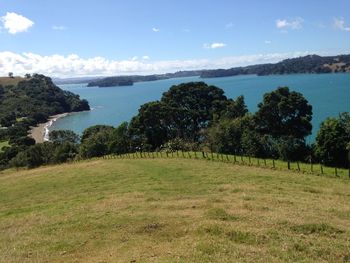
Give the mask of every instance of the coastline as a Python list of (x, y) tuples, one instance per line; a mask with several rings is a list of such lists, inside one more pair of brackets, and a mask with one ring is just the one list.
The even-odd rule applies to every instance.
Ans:
[(48, 121), (44, 123), (40, 123), (36, 126), (31, 128), (29, 132), (29, 136), (34, 139), (36, 143), (42, 143), (49, 140), (49, 129), (55, 121), (68, 115), (70, 113), (61, 113), (63, 114), (59, 114), (50, 116)]

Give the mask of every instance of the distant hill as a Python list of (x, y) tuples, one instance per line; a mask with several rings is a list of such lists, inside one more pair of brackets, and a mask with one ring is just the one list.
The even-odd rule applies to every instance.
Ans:
[(53, 79), (54, 83), (58, 85), (63, 84), (79, 84), (88, 83), (89, 87), (95, 86), (99, 87), (130, 86), (137, 82), (152, 81), (182, 77), (200, 76), (202, 78), (207, 78), (222, 77), (253, 74), (258, 76), (271, 75), (310, 73), (335, 73), (350, 72), (350, 55), (327, 56), (309, 55), (303, 57), (287, 59), (277, 63), (272, 63), (252, 65), (243, 67), (235, 67), (228, 69), (195, 70), (184, 71), (180, 71), (173, 73), (146, 75), (112, 76), (106, 77), (85, 77), (79, 78)]
[(199, 70), (197, 71), (181, 71), (173, 73), (160, 74), (146, 75), (140, 75), (122, 76), (108, 77), (100, 79), (95, 80), (88, 83), (89, 88), (90, 87), (95, 86), (102, 87), (125, 86), (130, 86), (137, 82), (153, 81), (167, 79), (183, 77), (199, 76), (203, 71)]
[(350, 72), (350, 55), (329, 56), (325, 57), (320, 56), (316, 55), (309, 55), (303, 57), (288, 59), (282, 61), (274, 64), (265, 64), (255, 65), (243, 67), (238, 67), (227, 69), (221, 69), (202, 71), (200, 77), (205, 78), (224, 77), (228, 76), (245, 75), (252, 74), (260, 76), (269, 75), (291, 74), (306, 73), (329, 73)]

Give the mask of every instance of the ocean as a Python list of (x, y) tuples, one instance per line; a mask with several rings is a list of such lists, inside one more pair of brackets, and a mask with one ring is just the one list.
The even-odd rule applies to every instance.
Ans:
[(159, 100), (164, 92), (168, 90), (171, 86), (185, 82), (202, 81), (223, 89), (227, 97), (232, 98), (243, 95), (250, 112), (256, 112), (258, 103), (262, 101), (264, 93), (269, 92), (281, 86), (286, 86), (295, 91), (301, 92), (313, 107), (313, 134), (307, 138), (308, 142), (312, 142), (316, 135), (320, 124), (325, 118), (333, 116), (338, 116), (340, 112), (350, 111), (350, 74), (307, 74), (285, 75), (259, 76), (252, 75), (217, 78), (204, 79), (197, 77), (180, 78), (147, 82), (142, 82), (136, 83), (132, 86), (102, 88), (94, 87), (87, 87), (86, 84), (80, 84), (60, 85), (61, 88), (78, 94), (83, 98), (88, 100), (92, 110), (87, 112), (74, 113), (58, 120), (51, 125), (50, 130), (68, 129), (80, 134), (87, 127), (98, 124), (104, 124), (116, 126), (125, 121), (129, 121), (133, 116), (137, 114), (140, 105), (150, 101)]

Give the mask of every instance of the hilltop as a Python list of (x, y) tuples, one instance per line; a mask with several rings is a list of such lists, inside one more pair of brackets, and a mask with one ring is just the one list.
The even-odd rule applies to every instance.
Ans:
[(350, 209), (349, 180), (333, 178), (236, 165), (228, 163), (173, 158), (169, 159), (118, 159), (104, 160), (100, 159), (20, 171), (7, 171), (0, 173), (0, 262), (196, 262), (293, 262), (297, 261), (314, 262), (346, 262), (349, 258)]

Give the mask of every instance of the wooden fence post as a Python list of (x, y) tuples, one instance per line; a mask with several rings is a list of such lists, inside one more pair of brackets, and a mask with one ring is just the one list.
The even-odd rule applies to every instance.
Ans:
[(297, 166), (299, 173), (300, 171), (300, 166), (298, 160), (297, 162)]
[(189, 151), (188, 154), (188, 156), (191, 160), (191, 155)]
[(275, 169), (275, 161), (276, 160), (272, 159), (273, 165), (273, 169)]
[(323, 176), (323, 172), (324, 173), (322, 164), (320, 164), (321, 175), (322, 174)]
[(234, 163), (236, 163), (236, 155), (234, 155)]
[(258, 157), (257, 160), (257, 165), (260, 166), (260, 161)]
[(290, 160), (289, 162), (288, 160), (287, 165), (288, 170), (290, 170), (291, 169), (290, 164)]
[(264, 165), (267, 166), (266, 159), (264, 157), (263, 161), (264, 159)]
[(251, 159), (250, 154), (248, 157), (249, 165), (251, 165)]

